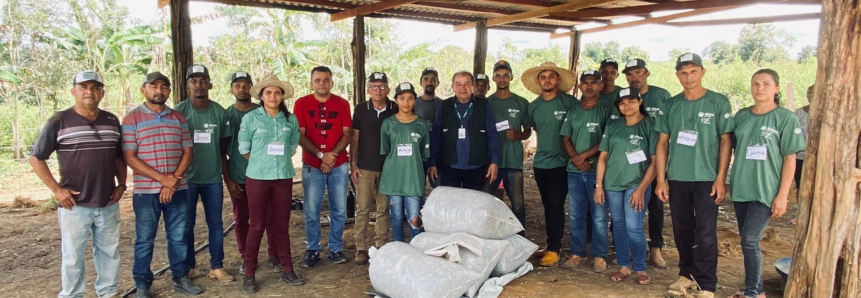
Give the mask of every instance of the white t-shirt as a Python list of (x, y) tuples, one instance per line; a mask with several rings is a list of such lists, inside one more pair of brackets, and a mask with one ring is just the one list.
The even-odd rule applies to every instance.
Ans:
[[(794, 112), (798, 119), (799, 123), (799, 127), (801, 128), (803, 136), (807, 143), (808, 129), (809, 113), (805, 111), (803, 107), (799, 108)], [(801, 160), (805, 160), (805, 152), (803, 151), (797, 153), (797, 159)]]

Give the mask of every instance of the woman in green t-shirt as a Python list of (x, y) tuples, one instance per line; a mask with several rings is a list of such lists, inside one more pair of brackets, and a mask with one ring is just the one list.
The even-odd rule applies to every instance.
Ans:
[(612, 275), (611, 279), (616, 282), (621, 282), (632, 274), (629, 255), (633, 257), (633, 269), (636, 273), (638, 283), (642, 285), (650, 284), (652, 280), (646, 273), (646, 257), (647, 245), (643, 225), (645, 211), (644, 206), (648, 205), (651, 192), (650, 186), (656, 175), (654, 161), (656, 152), (655, 148), (659, 135), (654, 129), (655, 122), (649, 115), (638, 91), (630, 88), (620, 89), (615, 103), (624, 119), (609, 122), (600, 143), (594, 200), (599, 206), (607, 203), (611, 216), (614, 242), (620, 267), (619, 271)]
[(399, 111), (394, 115), (383, 121), (381, 132), (381, 145), (380, 154), (387, 155), (380, 178), (380, 193), (386, 194), (390, 205), (392, 232), (394, 240), (404, 242), (403, 221), (406, 213), (410, 225), (411, 239), (422, 232), (422, 222), (420, 216), (421, 201), (424, 195), (424, 171), (421, 159), (429, 157), (429, 139), (427, 122), (412, 111), (416, 101), (416, 93), (411, 83), (400, 83), (395, 91), (395, 98)]
[(805, 149), (804, 138), (796, 116), (792, 111), (779, 106), (779, 75), (771, 69), (761, 69), (752, 76), (750, 90), (754, 100), (754, 105), (740, 110), (735, 117), (736, 124), (734, 148), (735, 156), (731, 174), (732, 199), (738, 223), (744, 260), (745, 274), (745, 290), (730, 297), (765, 297), (762, 279), (762, 258), (760, 248), (760, 241), (770, 219), (782, 217), (786, 212), (788, 195), (794, 176), (797, 153)]

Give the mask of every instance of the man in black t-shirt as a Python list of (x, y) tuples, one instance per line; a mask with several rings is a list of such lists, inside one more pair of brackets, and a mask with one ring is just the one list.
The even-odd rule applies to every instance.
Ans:
[(359, 265), (367, 264), (369, 260), (368, 251), (369, 246), (366, 240), (366, 233), (372, 208), (376, 204), (375, 245), (378, 249), (388, 241), (390, 223), (387, 196), (378, 192), (381, 173), (386, 156), (380, 154), (381, 138), (381, 128), (384, 120), (398, 112), (397, 104), (387, 98), (390, 91), (386, 74), (381, 72), (373, 72), (368, 80), (368, 90), (371, 100), (355, 105), (353, 119), (353, 132), (350, 147), (350, 172), (351, 178), (356, 185), (356, 199), (357, 205), (354, 232), (356, 243), (357, 254), (354, 262)]
[[(94, 71), (81, 71), (75, 75), (71, 92), (75, 99), (75, 104), (72, 108), (58, 112), (48, 120), (31, 150), (29, 162), (37, 175), (52, 192), (59, 204), (58, 217), (61, 234), (62, 263), (61, 268), (62, 289), (58, 297), (83, 297), (86, 292), (86, 277), (84, 273), (84, 263), (89, 235), (93, 236), (93, 258), (98, 276), (95, 283), (97, 297), (108, 297), (117, 294), (119, 259), (118, 245), (119, 235), (119, 202), (125, 190), (126, 168), (122, 155), (120, 122), (115, 115), (99, 109), (98, 105), (105, 93), (102, 77)], [(57, 182), (45, 162), (56, 150), (61, 180)]]

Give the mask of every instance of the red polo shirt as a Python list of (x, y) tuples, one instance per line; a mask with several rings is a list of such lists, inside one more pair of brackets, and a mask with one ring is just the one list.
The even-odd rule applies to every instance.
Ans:
[[(352, 128), (352, 123), (349, 103), (344, 99), (333, 94), (330, 97), (326, 102), (322, 103), (317, 100), (312, 93), (297, 100), (294, 105), (294, 113), (297, 118), (300, 128), (305, 128), (305, 136), (316, 146), (324, 152), (331, 152), (343, 135), (343, 128)], [(308, 151), (303, 150), (303, 163), (307, 164), (315, 168), (321, 168), (322, 161)], [(335, 167), (340, 166), (348, 160), (348, 155), (346, 149), (338, 155), (335, 163)]]

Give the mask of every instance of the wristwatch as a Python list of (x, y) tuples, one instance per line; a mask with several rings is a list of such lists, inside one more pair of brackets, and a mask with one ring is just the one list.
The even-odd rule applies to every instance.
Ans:
[(316, 156), (318, 159), (322, 159), (324, 155), (325, 154), (321, 151), (317, 153)]

